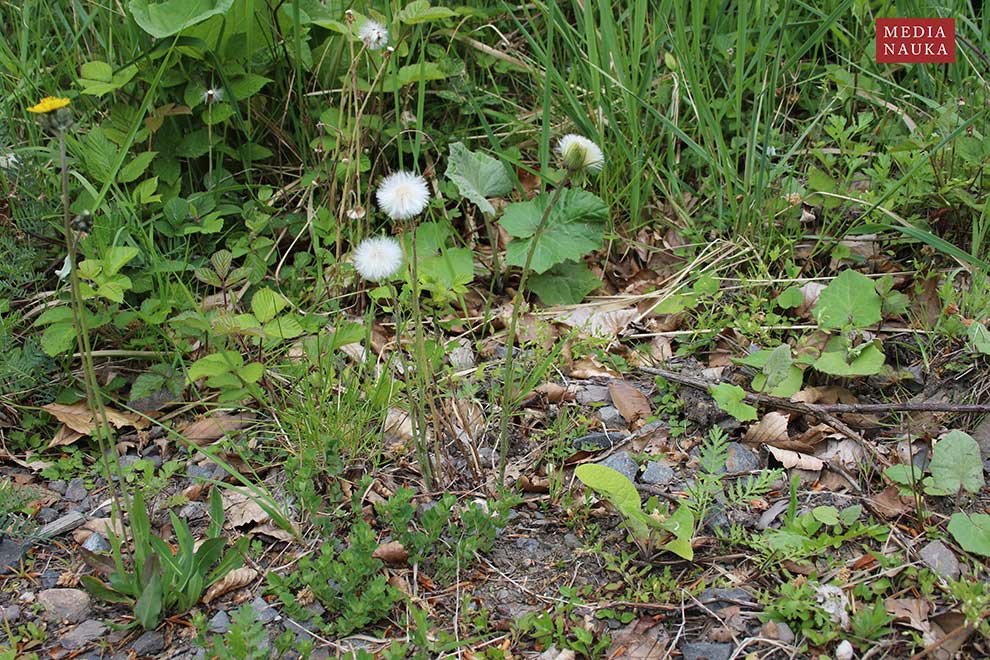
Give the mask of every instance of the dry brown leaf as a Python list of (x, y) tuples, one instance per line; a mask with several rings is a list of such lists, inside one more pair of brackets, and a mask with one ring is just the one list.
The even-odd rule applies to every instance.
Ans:
[(777, 448), (767, 444), (766, 449), (786, 468), (797, 468), (802, 470), (817, 471), (823, 469), (824, 463), (821, 459), (814, 456), (790, 450)]
[(404, 564), (408, 559), (409, 553), (399, 541), (390, 541), (389, 542), (379, 545), (372, 554), (372, 557), (381, 560), (387, 564), (396, 565)]
[(807, 429), (805, 432), (793, 439), (793, 442), (809, 448), (802, 450), (794, 446), (788, 446), (787, 448), (795, 449), (801, 451), (809, 452), (826, 438), (833, 439), (844, 437), (829, 426), (825, 424), (818, 424)]
[(283, 529), (269, 522), (256, 526), (250, 530), (250, 535), (263, 535), (283, 542), (290, 543), (295, 541), (298, 538), (290, 532)]
[[(91, 435), (96, 428), (96, 419), (84, 402), (70, 405), (51, 403), (41, 407), (64, 424), (50, 442), (47, 448), (69, 445), (86, 435)], [(132, 427), (139, 430), (146, 428), (150, 425), (150, 420), (138, 414), (119, 411), (109, 407), (104, 407), (107, 422), (115, 428)]]
[(389, 408), (384, 426), (384, 430), (386, 434), (404, 442), (410, 441), (414, 438), (413, 429), (413, 425), (411, 417), (406, 411), (396, 408)]
[(586, 380), (597, 378), (621, 378), (621, 374), (603, 365), (596, 360), (588, 358), (582, 358), (571, 363), (568, 371), (568, 375), (575, 379)]
[(765, 414), (759, 422), (750, 426), (743, 438), (743, 442), (756, 445), (765, 444), (779, 446), (789, 438), (787, 430), (789, 419), (788, 415), (779, 412), (773, 411)]
[(526, 475), (524, 474), (519, 476), (515, 483), (525, 492), (532, 493), (549, 493), (550, 483), (548, 478), (535, 475)]
[(567, 401), (572, 401), (576, 398), (573, 390), (567, 388), (557, 384), (548, 382), (534, 389), (535, 392), (545, 397), (548, 402), (553, 403), (561, 403)]
[(255, 422), (255, 415), (246, 414), (242, 415), (217, 415), (198, 419), (179, 428), (178, 432), (187, 439), (198, 446), (205, 446), (233, 432), (249, 426)]
[(611, 310), (598, 308), (591, 306), (583, 306), (565, 312), (555, 320), (560, 323), (577, 329), (597, 337), (613, 338), (625, 329), (637, 316), (639, 311), (634, 307)]
[(665, 364), (673, 355), (673, 350), (670, 338), (663, 336), (656, 336), (650, 341), (649, 353), (650, 357), (658, 364)]
[(225, 521), (224, 526), (228, 528), (236, 528), (251, 524), (258, 524), (267, 522), (271, 519), (258, 503), (256, 498), (247, 488), (239, 487), (225, 488), (222, 494), (223, 507), (225, 514)]
[(664, 625), (649, 617), (645, 617), (632, 622), (617, 632), (613, 638), (607, 657), (616, 660), (658, 660), (669, 656), (667, 649), (669, 638)]
[(225, 594), (248, 585), (258, 577), (258, 572), (254, 568), (248, 567), (240, 567), (229, 572), (222, 578), (209, 587), (203, 597), (202, 602), (207, 605), (212, 601)]
[(857, 403), (858, 399), (855, 394), (843, 387), (833, 386), (824, 386), (820, 387), (808, 387), (801, 390), (791, 397), (790, 401), (800, 403), (829, 405), (838, 403), (849, 404)]
[(836, 440), (830, 440), (826, 443), (825, 447), (816, 452), (815, 456), (831, 464), (839, 466), (847, 470), (857, 469), (865, 458), (865, 453), (861, 445), (852, 439), (844, 437)]
[(631, 424), (647, 418), (653, 413), (648, 398), (641, 392), (625, 380), (614, 380), (609, 382), (608, 387), (612, 403), (626, 421)]
[(818, 282), (808, 282), (801, 287), (801, 291), (803, 299), (802, 303), (798, 307), (795, 311), (799, 316), (810, 318), (812, 309), (816, 303), (822, 291), (826, 288), (825, 284)]
[(900, 496), (898, 486), (892, 485), (870, 498), (872, 509), (878, 514), (887, 518), (893, 518), (904, 514), (912, 510), (914, 505), (913, 499), (908, 496)]
[(932, 628), (928, 619), (932, 607), (930, 601), (913, 598), (896, 598), (890, 597), (884, 600), (886, 611), (898, 621), (904, 623), (910, 627), (923, 632), (927, 632)]

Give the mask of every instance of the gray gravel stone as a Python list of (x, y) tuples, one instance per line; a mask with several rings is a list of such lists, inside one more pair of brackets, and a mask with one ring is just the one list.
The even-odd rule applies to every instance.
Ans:
[(208, 630), (213, 633), (224, 634), (230, 629), (230, 619), (228, 615), (225, 611), (218, 611), (210, 620), (208, 624)]
[(728, 455), (725, 468), (728, 474), (734, 474), (758, 470), (760, 467), (760, 461), (758, 455), (741, 443), (733, 442), (728, 444)]
[(64, 495), (66, 491), (67, 486), (65, 480), (54, 480), (49, 482), (48, 489), (60, 495)]
[(132, 643), (130, 647), (138, 657), (147, 656), (154, 656), (162, 652), (165, 648), (164, 637), (162, 633), (155, 631), (147, 631)]
[(60, 641), (61, 646), (68, 650), (77, 650), (83, 648), (95, 640), (103, 636), (107, 630), (107, 626), (102, 622), (94, 620), (86, 620), (67, 633), (61, 636)]
[(732, 654), (733, 648), (732, 644), (720, 643), (696, 642), (692, 643), (683, 643), (680, 648), (684, 660), (729, 660)]
[(188, 465), (186, 470), (188, 478), (200, 478), (207, 479), (212, 478), (214, 470), (213, 465)]
[(0, 608), (0, 615), (5, 622), (14, 623), (20, 619), (21, 613), (21, 608), (15, 604), (11, 604), (4, 607)]
[(73, 502), (79, 502), (87, 497), (87, 493), (83, 478), (73, 478), (68, 484), (65, 493), (65, 498)]
[(93, 533), (83, 542), (82, 547), (91, 552), (100, 553), (111, 552), (111, 547), (107, 539), (97, 533)]
[(251, 605), (255, 612), (258, 621), (264, 624), (274, 621), (281, 620), (282, 617), (274, 607), (259, 596), (252, 601)]
[(605, 406), (598, 410), (598, 414), (606, 429), (623, 429), (627, 427), (627, 422), (615, 406)]
[(72, 624), (85, 620), (91, 609), (91, 600), (89, 595), (84, 591), (78, 589), (60, 588), (53, 588), (42, 591), (37, 594), (37, 601), (43, 608), (43, 617), (48, 621), (56, 622), (65, 620)]
[(19, 567), (22, 560), (29, 546), (15, 539), (5, 538), (0, 542), (0, 574), (5, 574)]
[(198, 501), (191, 501), (181, 507), (178, 513), (179, 517), (186, 520), (191, 521), (201, 520), (206, 518), (208, 511), (206, 504)]
[(627, 452), (623, 451), (614, 454), (599, 462), (599, 464), (613, 469), (621, 473), (631, 480), (635, 480), (639, 467), (637, 463), (631, 458)]
[(752, 603), (752, 597), (750, 593), (743, 589), (739, 588), (709, 588), (704, 590), (699, 594), (698, 599), (702, 604), (716, 612), (726, 607), (743, 603)]
[(639, 478), (642, 483), (654, 485), (667, 485), (674, 481), (676, 475), (674, 471), (670, 466), (660, 462), (654, 461), (649, 461), (646, 465), (644, 472)]
[(919, 551), (919, 555), (926, 565), (937, 574), (945, 579), (957, 579), (960, 574), (960, 568), (958, 560), (952, 551), (940, 541), (935, 540), (929, 543)]
[(611, 432), (609, 433), (603, 432), (595, 432), (571, 440), (571, 446), (576, 450), (581, 450), (585, 448), (596, 450), (609, 449), (626, 438), (627, 434)]
[(610, 401), (611, 397), (607, 386), (595, 385), (587, 385), (577, 391), (575, 395), (576, 400), (579, 404), (586, 405), (597, 403), (605, 403)]
[(58, 518), (59, 512), (55, 509), (51, 507), (42, 507), (36, 515), (36, 519), (43, 524), (47, 524)]

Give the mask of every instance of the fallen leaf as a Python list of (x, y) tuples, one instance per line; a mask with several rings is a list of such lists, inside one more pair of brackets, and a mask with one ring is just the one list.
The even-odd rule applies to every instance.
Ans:
[(794, 311), (800, 316), (810, 318), (810, 312), (817, 302), (821, 293), (827, 286), (819, 282), (809, 282), (804, 285), (800, 289), (803, 299), (802, 304)]
[(250, 530), (250, 535), (263, 535), (283, 542), (290, 543), (296, 541), (296, 536), (289, 532), (269, 522), (267, 522), (256, 526)]
[(644, 394), (626, 381), (622, 380), (614, 380), (608, 383), (609, 393), (613, 404), (628, 424), (632, 424), (648, 417), (653, 413), (648, 399)]
[(67, 446), (74, 443), (85, 435), (63, 424), (58, 429), (55, 435), (49, 443), (47, 448), (50, 449), (57, 447)]
[(596, 360), (589, 358), (583, 358), (574, 361), (569, 368), (568, 375), (576, 379), (587, 380), (597, 378), (621, 378), (621, 374), (603, 365)]
[(743, 438), (743, 442), (756, 445), (765, 444), (776, 446), (789, 439), (787, 430), (789, 417), (782, 413), (774, 411), (765, 414), (759, 422), (750, 426)]
[(891, 485), (879, 493), (871, 497), (870, 501), (873, 509), (877, 514), (887, 518), (893, 518), (904, 514), (912, 510), (914, 505), (913, 499), (908, 496), (901, 496), (899, 493), (899, 486)]
[(614, 635), (607, 657), (616, 660), (658, 660), (669, 656), (667, 649), (669, 638), (664, 625), (649, 617), (644, 617), (628, 624)]
[(928, 618), (931, 611), (931, 603), (925, 600), (913, 598), (890, 598), (885, 599), (884, 604), (888, 613), (898, 621), (905, 623), (910, 627), (923, 632), (927, 632), (932, 628)]
[(635, 307), (612, 310), (600, 308), (596, 310), (594, 306), (582, 306), (576, 309), (570, 310), (559, 316), (556, 321), (573, 328), (584, 331), (595, 337), (613, 338), (625, 329), (638, 315), (638, 311)]
[(387, 564), (396, 565), (404, 564), (408, 559), (409, 553), (399, 541), (389, 541), (389, 542), (379, 545), (372, 554), (372, 557), (380, 560)]
[(411, 417), (406, 411), (396, 408), (389, 408), (387, 414), (384, 429), (385, 433), (400, 441), (407, 442), (412, 440), (414, 436), (413, 431), (413, 425)]
[(248, 489), (240, 487), (225, 488), (222, 494), (223, 507), (225, 514), (225, 521), (224, 526), (228, 528), (236, 528), (251, 524), (266, 523), (271, 519), (258, 503), (256, 498)]
[(230, 571), (222, 578), (209, 587), (202, 599), (203, 604), (208, 604), (220, 596), (232, 591), (248, 585), (257, 578), (258, 572), (254, 568), (246, 567), (242, 567)]
[(548, 402), (553, 403), (561, 403), (567, 401), (573, 401), (575, 398), (575, 393), (571, 390), (555, 383), (548, 382), (534, 389), (535, 392), (545, 397)]
[(201, 447), (209, 444), (233, 432), (249, 426), (255, 423), (255, 416), (248, 414), (243, 415), (219, 415), (201, 418), (179, 428), (178, 433), (196, 445)]
[(797, 468), (803, 470), (817, 471), (823, 468), (824, 462), (820, 459), (810, 455), (790, 450), (777, 448), (770, 445), (766, 445), (766, 449), (786, 468)]
[(858, 442), (848, 438), (844, 438), (837, 440), (830, 440), (826, 443), (825, 447), (816, 453), (815, 456), (831, 464), (839, 466), (848, 470), (857, 469), (865, 458), (865, 452)]

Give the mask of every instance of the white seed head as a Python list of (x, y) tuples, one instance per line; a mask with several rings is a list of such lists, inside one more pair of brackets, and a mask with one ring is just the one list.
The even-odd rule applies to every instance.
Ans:
[(224, 96), (222, 88), (207, 88), (203, 94), (203, 100), (207, 105), (222, 102)]
[(353, 251), (352, 260), (355, 268), (360, 276), (369, 281), (378, 282), (389, 279), (398, 272), (403, 262), (403, 252), (399, 243), (395, 238), (384, 236), (365, 239)]
[(369, 19), (361, 28), (357, 34), (360, 39), (369, 50), (378, 50), (384, 47), (388, 44), (388, 31), (384, 26), (377, 22)]
[(569, 134), (562, 137), (557, 144), (557, 152), (564, 166), (572, 172), (583, 171), (591, 173), (597, 173), (602, 169), (604, 162), (604, 156), (599, 146), (587, 138), (576, 134)]
[(429, 202), (430, 196), (426, 180), (421, 176), (409, 172), (399, 171), (390, 175), (383, 180), (376, 192), (376, 197), (379, 207), (393, 220), (406, 220), (416, 216), (423, 212)]

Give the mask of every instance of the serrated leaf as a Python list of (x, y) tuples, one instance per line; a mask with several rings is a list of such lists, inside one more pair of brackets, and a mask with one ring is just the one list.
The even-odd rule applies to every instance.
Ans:
[(264, 325), (264, 332), (267, 337), (275, 339), (288, 339), (297, 337), (305, 333), (305, 331), (298, 319), (293, 315), (284, 315), (270, 321)]
[(873, 281), (856, 271), (849, 269), (842, 272), (821, 292), (813, 310), (814, 317), (820, 326), (825, 329), (865, 328), (877, 324), (881, 321), (881, 299), (875, 288)]
[(990, 557), (990, 515), (979, 513), (968, 514), (956, 511), (951, 517), (948, 526), (948, 530), (959, 545), (968, 552)]
[(501, 196), (509, 193), (513, 188), (513, 184), (505, 165), (497, 159), (484, 153), (469, 151), (460, 141), (449, 145), (448, 165), (445, 174), (457, 187), (462, 196), (475, 204), (486, 215), (495, 216), (495, 209), (487, 198)]
[(608, 217), (608, 206), (595, 195), (584, 190), (566, 189), (561, 192), (556, 204), (550, 211), (543, 229), (539, 236), (534, 237), (551, 197), (545, 193), (531, 201), (509, 204), (498, 223), (515, 239), (507, 245), (506, 260), (509, 265), (524, 267), (531, 243), (537, 241), (530, 268), (537, 274), (544, 273), (554, 266), (567, 261), (578, 261), (587, 254), (601, 247), (605, 223)]
[(118, 171), (117, 180), (121, 183), (128, 183), (136, 180), (143, 175), (154, 158), (158, 153), (155, 151), (146, 151), (140, 153)]
[(979, 446), (975, 439), (965, 432), (953, 429), (935, 444), (932, 460), (930, 464), (931, 478), (926, 480), (925, 492), (932, 495), (953, 495), (962, 490), (972, 493), (978, 493), (984, 484), (983, 467)]
[(397, 19), (403, 23), (408, 25), (412, 25), (452, 17), (458, 15), (453, 11), (444, 7), (433, 7), (428, 0), (415, 0), (406, 5), (397, 15)]
[(756, 408), (744, 402), (745, 392), (741, 387), (727, 383), (722, 383), (710, 387), (709, 391), (719, 408), (740, 421), (751, 421), (757, 419), (758, 415)]
[(262, 324), (266, 323), (272, 319), (283, 309), (289, 304), (284, 297), (269, 288), (264, 288), (257, 291), (251, 299), (251, 307), (255, 316)]

